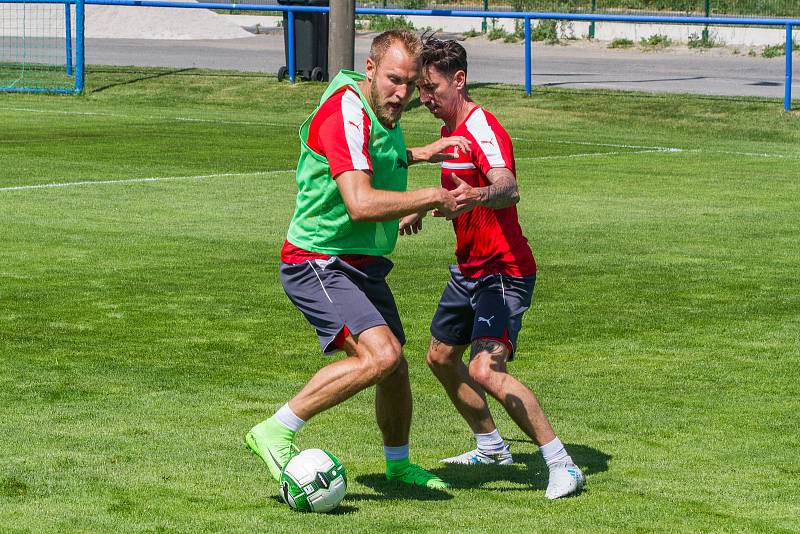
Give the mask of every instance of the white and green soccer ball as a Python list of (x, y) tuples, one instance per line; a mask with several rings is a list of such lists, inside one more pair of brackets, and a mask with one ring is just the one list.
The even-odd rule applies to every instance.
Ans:
[(283, 500), (294, 510), (310, 512), (328, 512), (337, 507), (346, 493), (347, 481), (345, 469), (339, 460), (332, 453), (319, 449), (305, 449), (295, 456), (287, 463), (282, 472), (280, 483), (280, 490)]

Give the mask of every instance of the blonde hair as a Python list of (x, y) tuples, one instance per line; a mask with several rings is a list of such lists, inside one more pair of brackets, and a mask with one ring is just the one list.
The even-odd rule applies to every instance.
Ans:
[(415, 33), (405, 29), (393, 29), (384, 32), (375, 37), (372, 43), (370, 50), (369, 57), (377, 66), (392, 45), (398, 42), (402, 44), (411, 57), (418, 60), (422, 54), (423, 44), (419, 36)]

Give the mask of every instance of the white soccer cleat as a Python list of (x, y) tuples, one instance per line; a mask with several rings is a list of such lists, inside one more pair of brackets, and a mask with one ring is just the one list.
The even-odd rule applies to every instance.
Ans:
[(509, 465), (513, 463), (513, 459), (508, 445), (504, 445), (503, 449), (498, 453), (485, 453), (477, 449), (453, 457), (442, 459), (440, 463), (466, 465), (486, 464), (503, 465)]
[(585, 484), (585, 477), (579, 468), (574, 463), (562, 463), (553, 467), (550, 471), (549, 482), (545, 494), (548, 499), (552, 500), (572, 494), (578, 491)]

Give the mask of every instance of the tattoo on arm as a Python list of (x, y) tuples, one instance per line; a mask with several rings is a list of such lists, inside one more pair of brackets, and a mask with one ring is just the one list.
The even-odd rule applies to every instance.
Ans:
[(487, 174), (487, 178), (491, 183), (490, 185), (481, 189), (481, 205), (494, 209), (498, 209), (508, 207), (516, 204), (519, 200), (519, 195), (516, 178), (510, 170), (506, 168), (493, 168)]

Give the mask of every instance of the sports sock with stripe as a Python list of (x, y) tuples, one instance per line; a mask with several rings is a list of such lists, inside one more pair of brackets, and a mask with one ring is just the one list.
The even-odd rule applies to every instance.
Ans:
[(299, 431), (306, 422), (301, 419), (292, 411), (287, 401), (273, 416), (275, 420), (288, 429), (294, 432)]
[(574, 463), (565, 448), (558, 436), (548, 443), (539, 447), (545, 462), (550, 469), (561, 463)]
[(387, 462), (392, 461), (396, 461), (410, 458), (409, 457), (409, 443), (401, 446), (395, 446), (393, 447), (384, 445), (384, 452)]
[(477, 447), (479, 451), (485, 454), (496, 454), (502, 452), (506, 444), (496, 428), (495, 430), (489, 433), (474, 433), (477, 443)]

